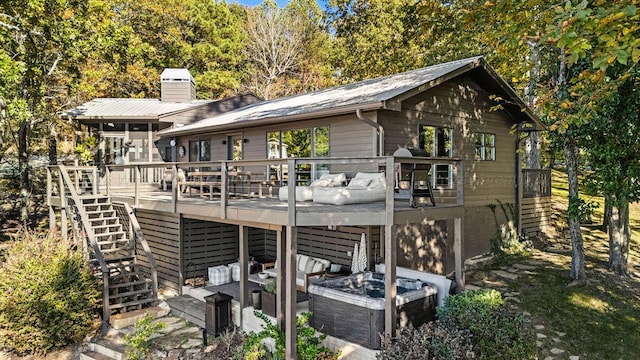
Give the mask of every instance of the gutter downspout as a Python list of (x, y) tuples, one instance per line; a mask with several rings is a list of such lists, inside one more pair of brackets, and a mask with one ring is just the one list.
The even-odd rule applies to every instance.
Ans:
[(383, 156), (384, 152), (384, 128), (379, 124), (371, 119), (367, 118), (362, 115), (362, 109), (356, 109), (356, 115), (359, 120), (368, 125), (376, 129), (378, 133), (378, 147), (377, 156)]

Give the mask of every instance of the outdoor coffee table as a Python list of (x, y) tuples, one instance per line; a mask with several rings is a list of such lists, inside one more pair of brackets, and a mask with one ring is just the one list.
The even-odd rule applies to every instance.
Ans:
[(261, 279), (258, 275), (258, 273), (253, 273), (255, 274), (250, 274), (248, 278), (248, 281), (259, 284), (259, 285), (264, 286), (274, 282), (276, 278), (270, 277), (269, 277), (265, 279)]

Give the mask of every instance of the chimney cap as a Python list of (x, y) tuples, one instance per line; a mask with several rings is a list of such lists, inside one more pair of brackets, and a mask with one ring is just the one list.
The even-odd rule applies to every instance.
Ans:
[(161, 74), (161, 81), (169, 81), (184, 82), (189, 81), (195, 84), (195, 81), (188, 69), (184, 68), (165, 68)]

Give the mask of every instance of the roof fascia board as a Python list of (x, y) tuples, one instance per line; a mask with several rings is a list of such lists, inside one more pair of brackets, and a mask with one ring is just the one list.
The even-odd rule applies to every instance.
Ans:
[(283, 123), (300, 120), (307, 120), (317, 118), (322, 118), (353, 113), (358, 109), (365, 111), (375, 110), (383, 108), (383, 102), (375, 102), (371, 103), (351, 105), (343, 107), (330, 109), (314, 112), (301, 114), (297, 114), (280, 117), (272, 117), (256, 120), (249, 120), (221, 125), (214, 125), (207, 127), (188, 129), (176, 128), (158, 132), (158, 137), (179, 136), (185, 136), (197, 134), (219, 132), (232, 130), (236, 130), (263, 125), (268, 125), (276, 123)]
[(78, 115), (74, 116), (68, 116), (63, 119), (92, 121), (101, 122), (113, 120), (131, 121), (144, 120), (159, 120), (159, 116), (87, 116)]

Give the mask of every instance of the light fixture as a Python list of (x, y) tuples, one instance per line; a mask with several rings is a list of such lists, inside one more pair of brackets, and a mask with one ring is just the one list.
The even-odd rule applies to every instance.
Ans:
[(222, 145), (226, 145), (227, 143), (227, 141), (225, 140), (223, 140), (221, 141)]

